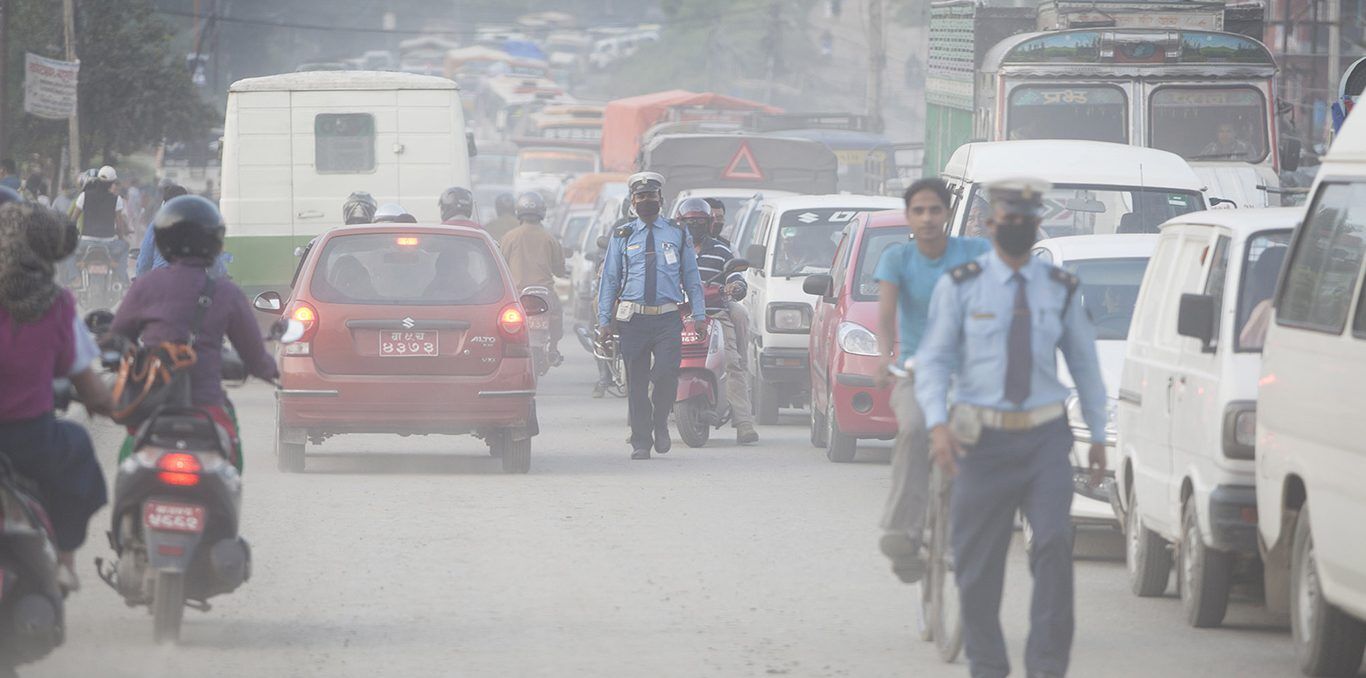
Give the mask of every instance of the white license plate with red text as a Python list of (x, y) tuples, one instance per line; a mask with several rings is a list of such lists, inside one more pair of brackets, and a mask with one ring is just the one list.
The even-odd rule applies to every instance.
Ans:
[(434, 331), (385, 331), (380, 333), (379, 346), (379, 355), (386, 357), (434, 357), (439, 355), (439, 333)]
[(193, 533), (202, 533), (204, 529), (205, 508), (201, 506), (153, 501), (146, 501), (143, 507), (143, 514), (144, 524), (149, 528), (157, 530)]
[(540, 316), (531, 316), (528, 320), (529, 327), (533, 330), (548, 330), (550, 327), (550, 319), (546, 316), (542, 315)]
[(87, 267), (87, 271), (92, 274), (109, 274), (109, 269), (106, 265), (93, 264)]

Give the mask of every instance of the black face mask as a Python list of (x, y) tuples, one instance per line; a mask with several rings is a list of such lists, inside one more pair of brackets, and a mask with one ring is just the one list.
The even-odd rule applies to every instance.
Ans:
[(1021, 256), (1027, 253), (1037, 240), (1037, 222), (1032, 219), (1013, 218), (1005, 222), (998, 224), (996, 228), (996, 242), (1006, 254), (1013, 256)]
[(647, 221), (651, 221), (659, 215), (661, 207), (661, 203), (659, 200), (647, 199), (635, 203), (635, 210), (638, 216)]

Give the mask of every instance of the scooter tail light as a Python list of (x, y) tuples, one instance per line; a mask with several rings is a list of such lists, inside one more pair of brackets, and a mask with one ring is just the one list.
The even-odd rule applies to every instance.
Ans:
[(163, 455), (157, 460), (158, 478), (163, 484), (186, 487), (198, 485), (202, 466), (196, 455), (188, 453), (171, 452)]

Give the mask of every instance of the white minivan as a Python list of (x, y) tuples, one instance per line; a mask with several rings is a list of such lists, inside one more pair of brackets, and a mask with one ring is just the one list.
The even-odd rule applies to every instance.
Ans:
[(1293, 208), (1215, 210), (1183, 215), (1164, 224), (1138, 294), (1126, 346), (1126, 357), (1118, 390), (1116, 496), (1125, 521), (1128, 571), (1132, 590), (1139, 596), (1159, 596), (1166, 591), (1175, 551), (1179, 591), (1187, 623), (1200, 628), (1222, 623), (1233, 581), (1255, 575), (1257, 514), (1253, 472), (1254, 435), (1263, 320), (1301, 210)]
[(438, 197), (448, 186), (470, 187), (469, 157), (473, 151), (456, 83), (446, 78), (395, 72), (351, 71), (313, 71), (238, 80), (229, 87), (223, 140), (221, 209), (228, 227), (225, 249), (234, 255), (229, 271), (239, 285), (251, 289), (287, 286), (298, 263), (293, 251), (327, 229), (343, 224), (341, 208), (349, 193), (368, 191), (379, 203), (398, 202), (422, 223), (439, 223)]
[(1294, 643), (1302, 671), (1314, 676), (1357, 676), (1366, 643), (1366, 431), (1366, 296), (1363, 292), (1363, 254), (1366, 249), (1366, 117), (1359, 113), (1349, 118), (1322, 164), (1306, 216), (1294, 239), (1282, 276), (1264, 348), (1256, 439), (1257, 502), (1268, 606), (1279, 611), (1289, 608)]
[(743, 302), (750, 318), (749, 368), (754, 415), (759, 424), (776, 424), (780, 407), (805, 407), (809, 400), (810, 384), (808, 343), (813, 315), (812, 297), (801, 289), (806, 275), (828, 272), (845, 226), (861, 212), (904, 208), (902, 198), (843, 194), (780, 197), (766, 200), (759, 207), (758, 220), (743, 254), (752, 266), (745, 272), (749, 291)]

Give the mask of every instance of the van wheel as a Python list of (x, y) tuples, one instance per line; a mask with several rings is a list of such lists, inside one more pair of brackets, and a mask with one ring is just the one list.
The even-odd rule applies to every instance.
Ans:
[(1366, 624), (1345, 614), (1324, 599), (1317, 569), (1315, 547), (1309, 521), (1309, 506), (1307, 502), (1300, 510), (1296, 525), (1291, 556), (1291, 622), (1293, 642), (1302, 673), (1312, 676), (1356, 676), (1361, 663), (1363, 651), (1366, 646)]
[(757, 423), (764, 425), (773, 425), (778, 423), (779, 409), (778, 393), (776, 387), (763, 381), (762, 378), (756, 376), (752, 392), (754, 412)]
[(855, 458), (857, 446), (857, 439), (841, 432), (838, 426), (836, 415), (833, 408), (833, 401), (827, 404), (827, 411), (825, 417), (827, 424), (826, 428), (827, 432), (827, 457), (831, 462), (842, 463), (852, 462)]
[(827, 425), (824, 413), (818, 412), (813, 407), (811, 412), (810, 423), (810, 441), (813, 446), (817, 448), (825, 448), (827, 445)]
[(1165, 540), (1155, 533), (1143, 526), (1139, 513), (1135, 493), (1131, 486), (1129, 493), (1129, 506), (1126, 524), (1126, 563), (1131, 589), (1136, 596), (1143, 597), (1153, 597), (1162, 595), (1166, 590), (1172, 564), (1172, 559)]
[(1181, 544), (1179, 549), (1178, 586), (1187, 623), (1195, 628), (1208, 628), (1220, 625), (1226, 613), (1231, 585), (1234, 562), (1233, 554), (1206, 546), (1200, 533), (1195, 499), (1193, 495), (1187, 502), (1183, 511)]
[(283, 431), (277, 429), (276, 447), (277, 465), (279, 471), (285, 473), (302, 473), (305, 469), (305, 443), (291, 443), (283, 440)]
[(503, 473), (513, 473), (524, 474), (529, 472), (530, 466), (531, 438), (529, 437), (519, 440), (514, 440), (510, 431), (500, 431), (494, 439), (492, 453), (501, 459)]

